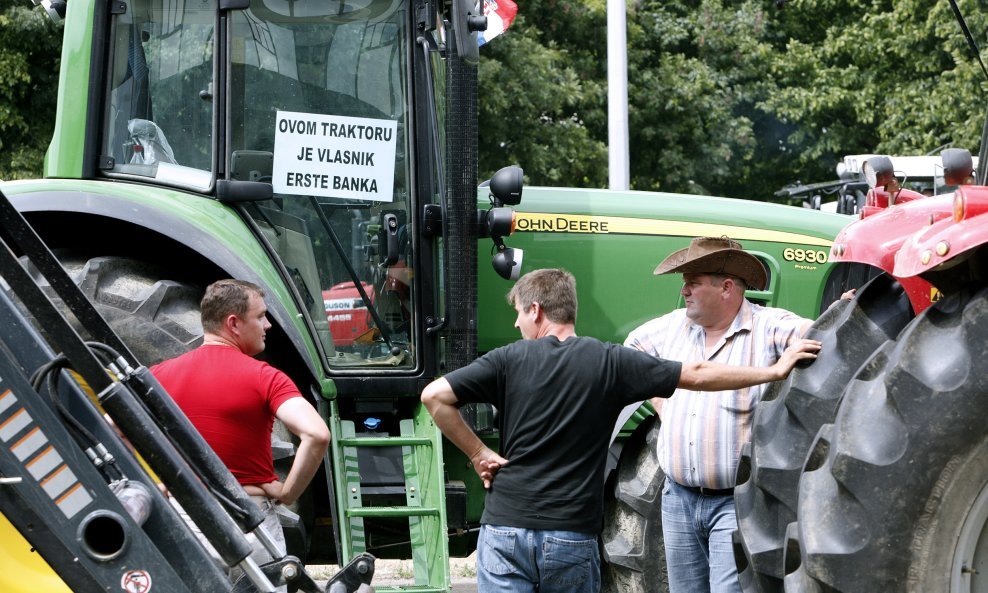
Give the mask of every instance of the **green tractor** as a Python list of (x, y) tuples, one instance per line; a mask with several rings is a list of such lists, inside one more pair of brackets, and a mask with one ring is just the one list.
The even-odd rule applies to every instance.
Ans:
[[(504, 296), (518, 273), (541, 267), (564, 267), (576, 274), (581, 305), (578, 332), (619, 343), (634, 326), (680, 305), (677, 278), (651, 276), (656, 261), (700, 235), (729, 235), (764, 262), (771, 276), (767, 290), (748, 293), (751, 299), (814, 318), (848, 287), (860, 283), (860, 265), (831, 263), (830, 247), (847, 218), (806, 209), (723, 198), (597, 190), (524, 188), (519, 167), (506, 167), (477, 190), (477, 33), (484, 21), (471, 2), (431, 0), (207, 0), (189, 3), (152, 0), (43, 2), (49, 12), (65, 20), (56, 131), (47, 154), (44, 180), (0, 183), (0, 190), (33, 227), (82, 291), (145, 366), (199, 345), (198, 303), (205, 285), (221, 277), (238, 277), (264, 287), (272, 325), (264, 356), (309, 395), (332, 430), (333, 440), (322, 470), (302, 502), (283, 517), (291, 553), (311, 564), (348, 563), (366, 551), (380, 558), (413, 558), (412, 591), (449, 591), (448, 557), (472, 553), (485, 492), (464, 456), (442, 438), (417, 398), (428, 381), (518, 337)], [(648, 462), (651, 408), (645, 404), (615, 428), (608, 517), (603, 538), (609, 589), (661, 591), (662, 560), (656, 485), (662, 478)], [(32, 584), (72, 569), (62, 556), (37, 556), (38, 542), (3, 520), (4, 551), (20, 568), (0, 575), (3, 591), (32, 591)], [(463, 411), (479, 435), (497, 445), (497, 411), (478, 407)], [(289, 461), (294, 450), (288, 439), (274, 440), (275, 459)], [(56, 292), (29, 266), (48, 295)], [(195, 591), (193, 574), (176, 568)]]

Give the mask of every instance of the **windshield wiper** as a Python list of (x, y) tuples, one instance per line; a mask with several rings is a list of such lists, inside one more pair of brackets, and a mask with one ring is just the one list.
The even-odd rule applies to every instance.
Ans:
[(323, 205), (313, 196), (309, 196), (310, 201), (321, 222), (322, 226), (329, 236), (356, 288), (361, 298), (381, 333), (382, 338), (387, 346), (392, 356), (399, 356), (402, 351), (393, 342), (390, 333), (390, 328), (386, 325), (378, 312), (374, 302), (370, 299), (365, 290), (359, 276), (336, 233), (328, 217), (323, 209)]

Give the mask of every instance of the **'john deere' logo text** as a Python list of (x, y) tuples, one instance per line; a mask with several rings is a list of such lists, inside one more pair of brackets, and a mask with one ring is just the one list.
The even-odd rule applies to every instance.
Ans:
[(541, 215), (528, 215), (519, 213), (516, 218), (516, 231), (551, 232), (603, 233), (609, 233), (608, 222), (572, 217)]

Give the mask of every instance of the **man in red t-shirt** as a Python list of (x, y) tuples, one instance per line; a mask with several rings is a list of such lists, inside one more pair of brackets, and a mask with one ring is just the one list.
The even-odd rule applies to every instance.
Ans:
[[(251, 497), (266, 513), (265, 527), (284, 548), (284, 536), (273, 505), (294, 503), (313, 478), (328, 447), (330, 433), (323, 419), (284, 373), (252, 357), (265, 350), (265, 332), (270, 328), (262, 289), (250, 282), (228, 279), (215, 282), (207, 288), (200, 307), (205, 342), (199, 348), (154, 366), (151, 371)], [(279, 481), (274, 471), (271, 449), (272, 425), (276, 417), (301, 440), (294, 461), (284, 482)], [(272, 559), (258, 542), (254, 542), (256, 552), (251, 556), (260, 564)]]

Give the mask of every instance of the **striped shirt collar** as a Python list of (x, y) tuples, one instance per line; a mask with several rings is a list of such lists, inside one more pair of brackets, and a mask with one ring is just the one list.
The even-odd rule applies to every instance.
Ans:
[[(753, 330), (754, 319), (753, 318), (753, 309), (750, 302), (746, 299), (743, 299), (740, 309), (729, 327), (721, 338), (705, 357), (708, 361), (730, 340), (737, 334), (741, 332), (746, 332), (750, 334)], [(701, 346), (700, 352), (706, 352), (705, 347), (705, 329), (698, 324), (690, 320), (688, 330), (689, 339), (694, 343)]]

